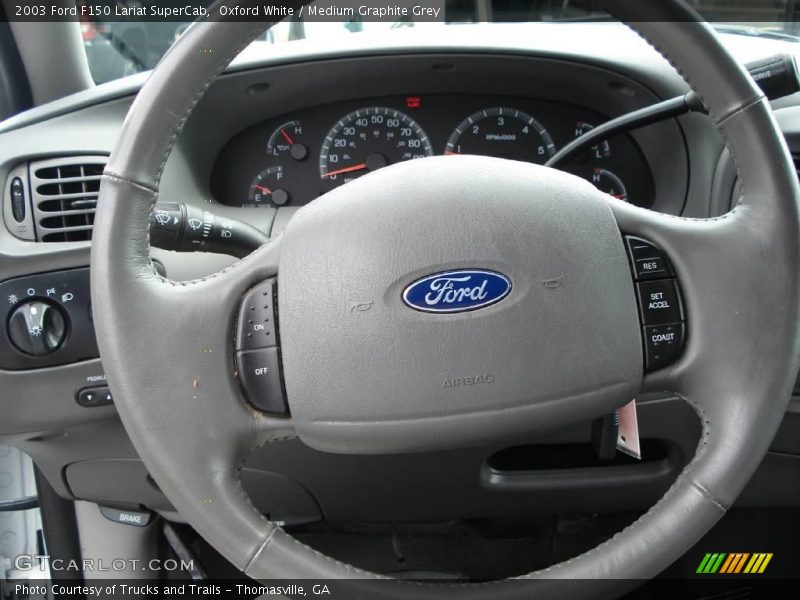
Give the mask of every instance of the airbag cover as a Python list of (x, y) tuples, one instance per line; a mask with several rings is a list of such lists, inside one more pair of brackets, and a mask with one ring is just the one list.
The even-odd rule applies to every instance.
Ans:
[[(279, 322), (286, 392), (296, 430), (305, 443), (322, 450), (349, 453), (403, 452), (461, 447), (528, 436), (563, 424), (599, 416), (630, 401), (642, 383), (642, 354), (634, 287), (620, 232), (604, 195), (587, 182), (564, 173), (530, 164), (484, 157), (450, 156), (420, 159), (387, 167), (338, 188), (299, 210), (285, 231), (279, 267)], [(474, 291), (475, 301), (460, 295), (457, 313), (417, 310), (404, 301), (404, 292), (429, 275), (456, 271), (491, 272), (492, 303), (480, 302), (487, 289)], [(502, 277), (507, 279), (511, 290), (503, 290)], [(414, 290), (417, 305), (425, 297)]]

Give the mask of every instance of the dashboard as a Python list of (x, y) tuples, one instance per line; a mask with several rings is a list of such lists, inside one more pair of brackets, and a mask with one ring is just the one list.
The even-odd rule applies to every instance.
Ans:
[[(338, 186), (393, 163), (436, 155), (476, 154), (543, 164), (565, 145), (608, 119), (604, 114), (572, 104), (509, 96), (437, 94), (409, 94), (386, 97), (362, 98), (290, 112), (257, 124), (236, 135), (222, 150), (213, 170), (211, 192), (215, 200), (228, 206), (267, 207), (301, 206)], [(654, 197), (653, 176), (641, 149), (630, 136), (619, 136), (588, 149), (563, 168), (591, 182), (601, 190), (617, 198), (645, 207), (651, 207)]]

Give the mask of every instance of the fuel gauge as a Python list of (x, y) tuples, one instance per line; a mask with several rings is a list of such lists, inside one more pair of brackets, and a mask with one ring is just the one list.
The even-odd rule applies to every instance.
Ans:
[(296, 161), (302, 161), (306, 159), (309, 153), (308, 148), (303, 142), (303, 126), (300, 120), (292, 120), (281, 125), (273, 131), (268, 140), (266, 153), (276, 158), (290, 158)]
[(289, 203), (291, 199), (289, 192), (282, 187), (285, 174), (282, 167), (278, 166), (268, 168), (256, 175), (249, 188), (248, 203), (244, 206), (254, 207), (269, 206), (278, 207), (283, 206)]

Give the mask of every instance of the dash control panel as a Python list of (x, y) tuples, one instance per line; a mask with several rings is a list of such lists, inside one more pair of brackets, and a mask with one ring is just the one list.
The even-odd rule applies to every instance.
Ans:
[(284, 416), (288, 415), (280, 366), (280, 351), (277, 337), (276, 316), (276, 297), (277, 287), (276, 280), (272, 279), (263, 282), (247, 292), (241, 304), (236, 333), (236, 362), (239, 380), (246, 398), (257, 409), (273, 415)]
[(626, 241), (636, 286), (645, 352), (645, 371), (652, 372), (675, 362), (682, 354), (687, 333), (686, 317), (681, 300), (680, 288), (670, 261), (662, 251), (653, 244), (641, 238), (628, 236)]
[(10, 370), (25, 370), (66, 364), (99, 356), (91, 314), (89, 268), (84, 268), (22, 277), (0, 283), (0, 305), (4, 309), (2, 313), (4, 326), (0, 335), (0, 368)]

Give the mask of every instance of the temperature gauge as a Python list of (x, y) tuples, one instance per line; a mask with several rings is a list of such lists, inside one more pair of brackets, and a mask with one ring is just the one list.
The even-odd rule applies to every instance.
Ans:
[(285, 174), (282, 167), (279, 166), (266, 169), (257, 175), (252, 182), (249, 189), (248, 202), (247, 206), (253, 207), (268, 206), (278, 207), (283, 206), (289, 203), (291, 199), (289, 192), (282, 187)]
[[(608, 141), (605, 140), (583, 152), (588, 154), (590, 158), (599, 159), (609, 158), (611, 155), (611, 150)], [(576, 124), (575, 133), (575, 137), (578, 138), (592, 130), (594, 126), (585, 122), (580, 121)]]
[(617, 175), (606, 169), (600, 168), (593, 168), (590, 181), (600, 190), (613, 196), (618, 199), (626, 201), (628, 200), (626, 187), (621, 179)]
[(301, 121), (297, 120), (293, 120), (285, 123), (276, 128), (269, 138), (267, 145), (267, 154), (277, 158), (284, 158), (288, 157), (296, 161), (302, 161), (306, 159), (309, 153), (308, 148), (302, 141), (303, 137), (303, 127)]

